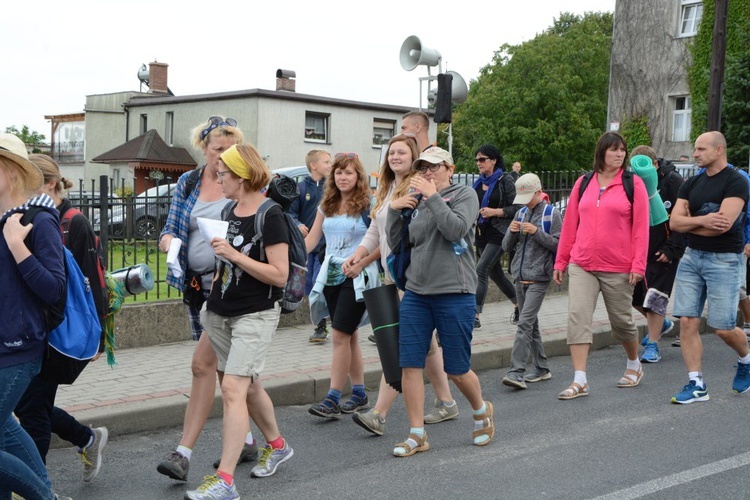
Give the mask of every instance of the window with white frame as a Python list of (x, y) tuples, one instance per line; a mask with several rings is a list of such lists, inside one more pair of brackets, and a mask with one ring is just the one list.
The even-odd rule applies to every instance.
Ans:
[(395, 131), (396, 122), (392, 120), (374, 119), (373, 126), (373, 147), (381, 147), (382, 145), (387, 144), (394, 135)]
[(329, 115), (310, 112), (306, 112), (304, 135), (305, 141), (314, 142), (328, 143), (328, 130)]
[(701, 1), (689, 0), (681, 0), (681, 10), (679, 32), (679, 36), (684, 37), (696, 35), (702, 15), (702, 10), (703, 6)]
[(672, 128), (672, 142), (684, 142), (690, 140), (691, 120), (691, 98), (688, 96), (680, 96), (671, 98), (673, 105)]

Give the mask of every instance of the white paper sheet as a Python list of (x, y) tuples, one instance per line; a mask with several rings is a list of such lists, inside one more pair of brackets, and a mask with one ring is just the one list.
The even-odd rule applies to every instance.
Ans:
[(229, 223), (226, 221), (198, 217), (197, 222), (200, 233), (209, 244), (214, 237), (222, 238), (222, 239), (226, 238)]
[(179, 263), (179, 252), (182, 245), (181, 239), (173, 238), (170, 243), (170, 245), (167, 254), (167, 258), (166, 262), (168, 267), (172, 272), (175, 278), (179, 279), (183, 276), (183, 271)]

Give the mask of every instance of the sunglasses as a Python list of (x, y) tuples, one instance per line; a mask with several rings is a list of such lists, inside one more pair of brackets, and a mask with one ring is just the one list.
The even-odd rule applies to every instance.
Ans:
[(206, 128), (202, 130), (200, 136), (200, 140), (203, 141), (210, 132), (216, 128), (222, 126), (226, 126), (237, 127), (237, 121), (232, 118), (227, 118), (225, 119), (218, 116), (213, 116), (208, 119), (209, 124)]
[(480, 164), (485, 162), (486, 161), (492, 159), (488, 157), (479, 157), (475, 159), (476, 164), (477, 163), (481, 163)]
[(348, 152), (350, 153), (336, 153), (334, 157), (335, 159), (342, 158), (358, 158), (358, 155), (355, 153)]
[(422, 163), (415, 169), (421, 174), (426, 173), (428, 169), (430, 172), (435, 172), (439, 170), (443, 165), (443, 163), (434, 164), (430, 164), (426, 165), (427, 164)]

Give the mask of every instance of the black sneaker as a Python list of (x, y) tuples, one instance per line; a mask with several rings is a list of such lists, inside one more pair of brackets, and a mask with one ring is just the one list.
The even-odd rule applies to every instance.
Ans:
[(376, 338), (374, 334), (372, 334), (368, 336), (368, 340), (373, 343), (377, 343)]
[[(258, 447), (257, 442), (255, 439), (252, 444), (245, 443), (242, 451), (237, 461), (237, 465), (243, 463), (257, 460), (258, 454)], [(221, 461), (221, 457), (213, 463), (213, 466), (216, 470), (219, 466)]]
[(360, 410), (364, 410), (369, 409), (369, 403), (367, 395), (363, 397), (352, 395), (340, 408), (341, 413), (350, 414)]
[(514, 310), (511, 316), (510, 322), (514, 325), (517, 325), (519, 320), (519, 310), (517, 306), (515, 306)]
[(477, 316), (475, 319), (474, 326), (474, 330), (478, 330), (482, 328), (482, 326), (479, 318)]
[(308, 412), (313, 415), (325, 418), (332, 419), (339, 419), (341, 416), (341, 411), (339, 405), (332, 400), (327, 397), (323, 402), (313, 405), (308, 408)]
[(177, 451), (171, 451), (157, 467), (158, 472), (173, 479), (181, 481), (187, 481), (187, 479), (189, 468), (189, 460)]
[(323, 343), (327, 340), (329, 333), (324, 321), (321, 321), (315, 329), (313, 333), (309, 338), (309, 343)]

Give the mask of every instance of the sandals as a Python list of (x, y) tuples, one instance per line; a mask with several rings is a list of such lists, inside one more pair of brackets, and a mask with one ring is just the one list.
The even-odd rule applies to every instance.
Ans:
[[(407, 439), (403, 442), (395, 444), (393, 455), (397, 457), (408, 457), (420, 452), (424, 452), (429, 450), (430, 446), (427, 440), (427, 432), (421, 437), (410, 433)], [(408, 439), (411, 439), (418, 444), (413, 448), (407, 443)], [(406, 451), (402, 453), (396, 452), (396, 448), (402, 448)]]
[[(484, 421), (484, 427), (481, 429), (473, 431), (472, 437), (475, 445), (480, 446), (484, 446), (488, 444), (494, 439), (495, 429), (493, 418), (494, 410), (492, 403), (485, 401), (486, 409), (484, 414), (478, 415), (473, 415), (474, 421)], [(482, 436), (488, 436), (488, 439), (477, 443), (477, 438)]]
[(584, 396), (589, 396), (589, 387), (587, 383), (582, 386), (574, 381), (568, 388), (558, 394), (558, 399), (563, 400), (569, 400)]
[[(638, 386), (644, 374), (643, 368), (641, 366), (638, 371), (627, 369), (623, 377), (617, 382), (617, 387), (622, 388), (629, 388)], [(634, 379), (630, 377), (636, 377)]]

